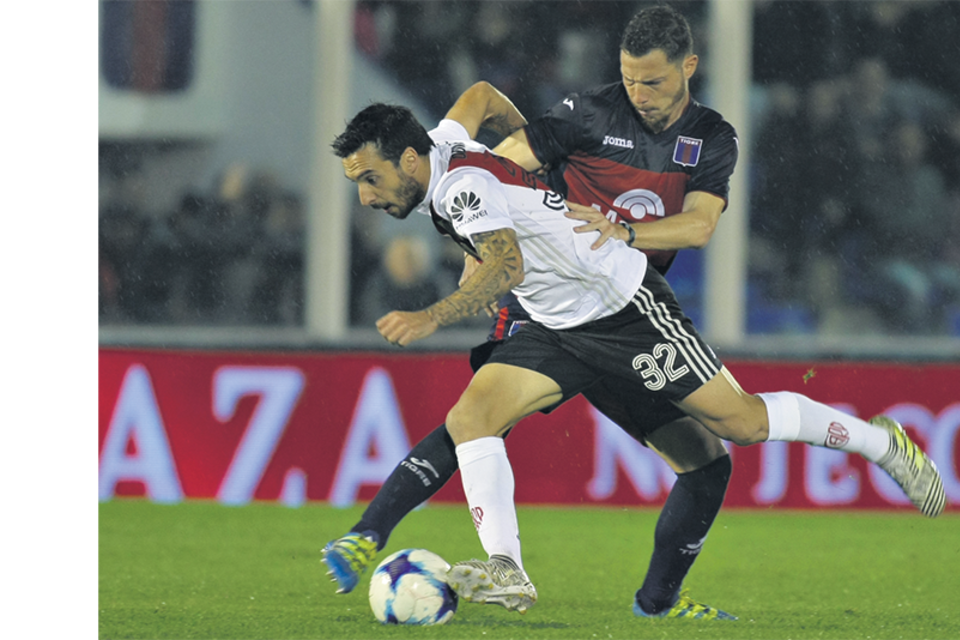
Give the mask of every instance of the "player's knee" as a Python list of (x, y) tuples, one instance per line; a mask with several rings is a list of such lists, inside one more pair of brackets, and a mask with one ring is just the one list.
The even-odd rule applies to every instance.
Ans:
[(767, 439), (768, 430), (765, 420), (750, 420), (738, 415), (730, 418), (704, 422), (711, 431), (724, 440), (729, 441), (739, 446), (747, 446), (763, 442)]
[(684, 482), (693, 482), (714, 493), (719, 492), (721, 496), (728, 486), (732, 473), (732, 461), (729, 453), (725, 454), (691, 472), (678, 474), (678, 480), (683, 479)]
[(768, 434), (768, 430), (765, 423), (750, 422), (738, 423), (730, 430), (728, 439), (735, 444), (739, 446), (748, 446), (766, 441)]
[(447, 414), (445, 421), (447, 431), (454, 443), (458, 444), (464, 441), (463, 438), (466, 426), (460, 419), (461, 412), (458, 407), (458, 405), (454, 405)]
[(472, 410), (461, 401), (454, 405), (447, 414), (446, 425), (448, 433), (456, 445), (483, 437), (496, 435), (495, 431), (487, 427), (477, 411)]
[(766, 406), (758, 396), (744, 396), (746, 401), (744, 405), (735, 415), (724, 421), (722, 437), (740, 446), (748, 446), (766, 441), (769, 434)]

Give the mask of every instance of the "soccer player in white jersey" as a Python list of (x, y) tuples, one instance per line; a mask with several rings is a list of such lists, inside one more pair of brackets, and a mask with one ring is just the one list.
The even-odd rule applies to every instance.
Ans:
[(895, 422), (882, 417), (871, 424), (793, 392), (745, 393), (684, 315), (666, 281), (628, 242), (612, 241), (593, 246), (602, 233), (575, 233), (582, 222), (566, 217), (563, 200), (530, 173), (469, 139), (480, 124), (478, 113), (451, 111), (437, 129), (428, 133), (405, 107), (375, 104), (358, 113), (333, 145), (348, 178), (357, 184), (361, 202), (402, 220), (414, 211), (432, 217), (436, 225), (482, 263), (455, 292), (422, 311), (389, 313), (376, 322), (379, 332), (392, 343), (403, 347), (444, 327), (481, 312), (512, 290), (534, 320), (495, 348), (446, 417), (446, 427), (454, 442), (468, 505), (488, 560), (471, 560), (453, 565), (447, 579), (466, 601), (494, 603), (523, 612), (537, 601), (537, 592), (524, 570), (513, 496), (514, 482), (502, 435), (526, 415), (561, 404), (594, 383), (612, 377), (630, 383), (635, 393), (667, 398), (719, 436), (742, 446), (773, 440), (803, 442), (860, 454), (889, 473), (924, 514), (933, 517), (943, 511), (945, 497), (937, 468)]
[[(566, 96), (529, 125), (509, 99), (487, 83), (479, 82), (462, 94), (452, 110), (462, 113), (473, 105), (485, 111), (483, 126), (506, 137), (493, 151), (532, 171), (554, 167), (542, 174), (548, 185), (571, 201), (586, 206), (576, 217), (589, 223), (577, 229), (586, 233), (603, 210), (622, 232), (637, 233), (631, 246), (647, 254), (649, 263), (665, 276), (680, 248), (701, 247), (708, 242), (727, 200), (729, 181), (738, 157), (735, 129), (718, 113), (694, 101), (688, 86), (697, 65), (692, 33), (684, 16), (665, 4), (638, 11), (624, 28), (619, 48), (623, 80)], [(582, 396), (597, 407), (608, 397), (618, 398), (618, 412), (605, 415), (638, 442), (660, 455), (676, 475), (654, 527), (653, 546), (642, 583), (635, 595), (637, 616), (718, 619), (721, 611), (693, 599), (682, 583), (699, 555), (721, 507), (733, 468), (723, 441), (665, 399), (635, 395), (620, 379), (608, 378), (584, 391)], [(349, 532), (325, 545), (322, 558), (340, 594), (353, 591), (365, 569), (386, 546), (394, 527), (412, 510), (433, 496), (457, 471), (456, 449), (443, 423), (418, 442), (390, 474)], [(476, 372), (494, 347), (530, 319), (512, 293), (499, 302), (487, 341), (471, 350), (470, 366)], [(469, 257), (461, 281), (468, 277), (475, 262)], [(419, 470), (423, 463), (430, 464), (430, 476)]]

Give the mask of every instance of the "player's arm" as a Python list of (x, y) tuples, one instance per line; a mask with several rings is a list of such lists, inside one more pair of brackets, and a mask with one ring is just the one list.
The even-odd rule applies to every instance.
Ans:
[(388, 341), (399, 346), (405, 346), (415, 341), (429, 336), (441, 326), (446, 326), (476, 315), (493, 304), (509, 291), (523, 282), (524, 276), (522, 255), (514, 230), (506, 228), (475, 234), (471, 238), (482, 262), (473, 273), (455, 292), (422, 311), (412, 312), (393, 311), (377, 321), (377, 329)]
[(530, 145), (525, 129), (520, 128), (516, 131), (499, 143), (492, 151), (498, 155), (508, 158), (526, 170), (532, 172), (541, 168), (542, 164), (533, 151)]
[[(476, 138), (479, 128), (486, 127), (504, 136), (522, 134), (522, 128), (528, 122), (508, 98), (489, 83), (481, 81), (475, 84), (465, 91), (446, 115), (446, 119), (456, 120), (466, 129), (471, 138)], [(461, 284), (469, 278), (479, 264), (470, 256), (465, 256), (464, 270), (460, 280)], [(484, 310), (492, 317), (499, 311), (496, 301)], [(526, 136), (522, 138), (525, 147)], [(528, 151), (531, 158), (533, 153)]]
[[(464, 252), (464, 267), (458, 282), (458, 286), (462, 286), (474, 273), (479, 267), (481, 263), (470, 254)], [(484, 311), (488, 316), (492, 318), (497, 316), (500, 310), (498, 301), (485, 308)]]
[(522, 254), (514, 230), (505, 228), (476, 234), (471, 237), (481, 261), (471, 275), (461, 284), (459, 289), (446, 298), (429, 307), (426, 312), (442, 327), (476, 315), (497, 301), (512, 289), (522, 283), (524, 279)]
[(504, 136), (508, 136), (528, 123), (526, 119), (506, 96), (486, 81), (482, 81), (473, 85), (465, 91), (447, 113), (445, 118), (457, 121), (466, 129), (471, 139), (476, 138), (480, 127), (488, 128)]
[(585, 108), (578, 93), (571, 93), (531, 123), (510, 135), (493, 149), (494, 153), (506, 157), (530, 172), (535, 172), (550, 165), (556, 165), (568, 157), (570, 152), (582, 148), (589, 138), (589, 129), (584, 125), (583, 114)]
[[(726, 203), (722, 197), (703, 191), (693, 191), (686, 194), (681, 213), (650, 222), (629, 224), (635, 235), (630, 247), (646, 250), (677, 250), (691, 248), (701, 249), (706, 246), (713, 234)], [(566, 216), (586, 222), (574, 230), (579, 233), (600, 232), (600, 236), (592, 246), (596, 250), (611, 238), (627, 242), (630, 236), (630, 231), (627, 226), (612, 222), (594, 208), (568, 202), (569, 211)]]

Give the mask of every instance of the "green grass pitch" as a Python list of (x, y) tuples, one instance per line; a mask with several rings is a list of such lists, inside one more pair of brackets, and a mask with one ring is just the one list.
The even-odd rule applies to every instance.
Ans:
[[(318, 504), (292, 509), (270, 503), (231, 508), (207, 501), (160, 506), (143, 500), (116, 500), (99, 505), (99, 638), (245, 638), (268, 639), (319, 638), (468, 638), (489, 640), (513, 638), (802, 639), (960, 639), (960, 516), (948, 513), (933, 521), (912, 513), (722, 511), (700, 557), (685, 583), (695, 598), (740, 616), (738, 622), (645, 620), (632, 617), (630, 605), (650, 555), (656, 509), (519, 507), (525, 565), (539, 591), (540, 602), (524, 616), (495, 607), (464, 603), (447, 626), (418, 628), (379, 625), (368, 607), (366, 595), (370, 571), (354, 593), (337, 596), (319, 561), (322, 544), (346, 531), (362, 513), (360, 507), (341, 510)], [(452, 562), (483, 555), (465, 505), (433, 505), (412, 514), (397, 528), (383, 555), (407, 547), (426, 547)]]

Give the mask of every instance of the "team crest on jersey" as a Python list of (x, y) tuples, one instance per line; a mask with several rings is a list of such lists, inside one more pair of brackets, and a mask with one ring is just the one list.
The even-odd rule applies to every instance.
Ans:
[(701, 139), (696, 139), (683, 136), (678, 136), (674, 153), (673, 161), (678, 164), (692, 167), (697, 165), (703, 142)]
[(486, 213), (481, 207), (481, 200), (475, 193), (468, 191), (464, 191), (454, 197), (450, 206), (450, 212), (452, 220), (458, 225), (466, 224), (482, 216)]

